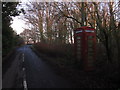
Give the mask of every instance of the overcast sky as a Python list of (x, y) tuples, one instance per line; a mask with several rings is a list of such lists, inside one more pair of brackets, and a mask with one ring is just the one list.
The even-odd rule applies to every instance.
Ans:
[[(20, 16), (13, 17), (12, 25), (11, 26), (16, 33), (19, 34), (22, 32), (23, 32), (24, 28), (28, 27), (27, 26), (25, 23), (25, 21), (23, 19), (23, 14), (18, 15)], [(25, 8), (25, 2), (26, 0), (25, 1), (23, 0), (24, 2), (23, 1), (19, 7), (17, 7), (18, 9)]]
[(15, 33), (20, 34), (24, 29), (22, 28), (25, 28), (25, 22), (22, 20), (18, 18), (18, 16), (14, 18), (13, 19), (13, 24), (10, 26), (17, 32)]

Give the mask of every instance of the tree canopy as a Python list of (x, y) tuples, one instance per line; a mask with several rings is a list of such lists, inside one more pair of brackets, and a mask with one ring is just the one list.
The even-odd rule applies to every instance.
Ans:
[[(34, 41), (39, 42), (44, 42), (53, 44), (65, 44), (69, 43), (73, 44), (74, 43), (73, 34), (73, 30), (82, 26), (87, 26), (94, 27), (96, 30), (96, 34), (98, 43), (102, 43), (106, 49), (107, 59), (107, 60), (112, 61), (111, 59), (117, 57), (119, 57), (120, 55), (118, 55), (120, 50), (120, 39), (119, 41), (120, 35), (120, 30), (118, 29), (120, 20), (119, 17), (119, 2), (105, 2), (107, 3), (99, 2), (28, 2), (30, 3), (26, 4), (27, 9), (25, 10), (26, 12), (24, 19), (28, 24), (30, 26), (29, 29), (30, 30), (34, 33)], [(114, 54), (113, 53), (114, 49), (115, 51), (114, 56), (115, 57), (110, 57)], [(117, 46), (118, 50), (115, 50), (116, 49)]]
[(22, 11), (18, 11), (17, 8), (16, 8), (19, 3), (17, 2), (2, 2), (2, 42), (3, 46), (2, 44), (3, 51), (2, 49), (3, 56), (7, 54), (13, 47), (17, 45), (17, 41), (19, 37), (17, 35), (15, 31), (13, 31), (13, 28), (9, 25), (11, 25), (12, 17), (13, 15), (14, 17), (19, 15), (21, 12)]

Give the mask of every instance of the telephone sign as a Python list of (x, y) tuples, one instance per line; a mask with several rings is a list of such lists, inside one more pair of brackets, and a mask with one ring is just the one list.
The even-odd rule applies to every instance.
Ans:
[(90, 27), (84, 26), (79, 28), (78, 28), (74, 30), (74, 44), (75, 52), (75, 56), (78, 62), (78, 63), (82, 63), (83, 68), (86, 70), (92, 70), (94, 69), (96, 54), (96, 36), (95, 29)]

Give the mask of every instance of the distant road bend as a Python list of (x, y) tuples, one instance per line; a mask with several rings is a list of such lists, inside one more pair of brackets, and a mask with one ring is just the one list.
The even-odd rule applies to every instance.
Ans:
[(27, 88), (69, 88), (72, 86), (68, 83), (69, 82), (65, 80), (61, 77), (55, 74), (53, 70), (44, 62), (32, 51), (30, 47), (32, 45), (26, 45), (19, 48), (16, 50), (16, 54), (14, 54), (14, 59), (11, 65), (3, 76), (2, 84), (3, 88), (23, 88), (27, 90)]

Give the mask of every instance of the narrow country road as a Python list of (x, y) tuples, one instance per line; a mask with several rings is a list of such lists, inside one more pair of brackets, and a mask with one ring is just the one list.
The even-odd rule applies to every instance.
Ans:
[(24, 89), (31, 88), (70, 88), (71, 86), (68, 81), (65, 80), (61, 77), (55, 74), (53, 70), (40, 58), (31, 50), (30, 45), (24, 45), (26, 46), (22, 46), (22, 47), (17, 49), (13, 59), (14, 59), (11, 65), (8, 70), (7, 70), (3, 76), (3, 79), (2, 84), (3, 88), (26, 88)]

